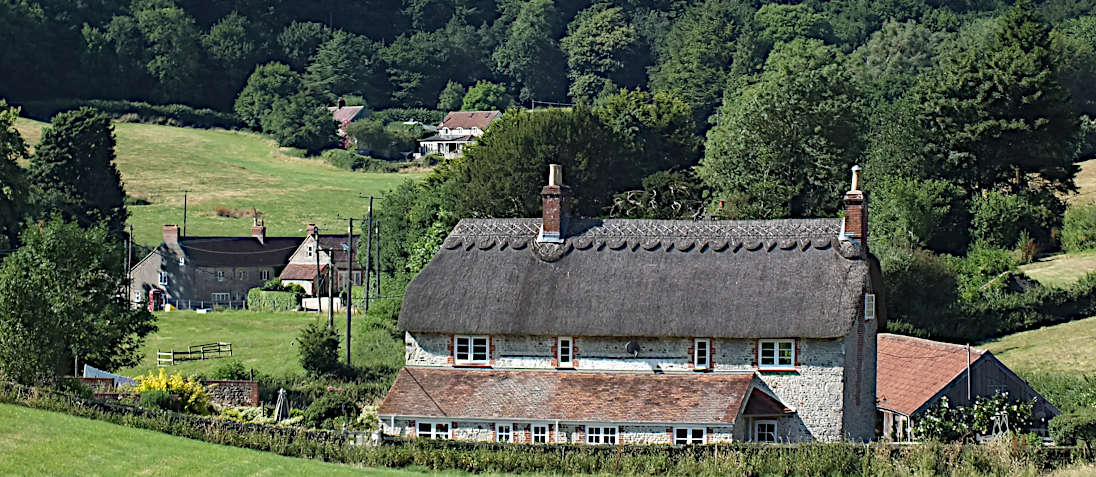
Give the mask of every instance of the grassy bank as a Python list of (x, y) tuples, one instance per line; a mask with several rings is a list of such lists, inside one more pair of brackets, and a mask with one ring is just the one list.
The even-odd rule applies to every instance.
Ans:
[[(419, 174), (387, 174), (351, 172), (334, 168), (321, 161), (292, 157), (282, 152), (272, 140), (251, 132), (196, 129), (133, 123), (115, 123), (117, 163), (127, 192), (132, 198), (147, 201), (148, 205), (131, 205), (129, 209), (137, 243), (156, 246), (161, 240), (161, 225), (183, 222), (184, 191), (188, 191), (188, 233), (192, 235), (247, 235), (250, 231), (252, 207), (263, 213), (269, 236), (302, 236), (307, 223), (316, 223), (331, 232), (346, 232), (346, 221), (337, 217), (363, 216), (369, 203), (358, 195), (378, 195), (406, 180), (418, 178)], [(44, 123), (20, 118), (15, 125), (29, 144), (38, 143)]]
[(1086, 319), (1014, 334), (1002, 338), (983, 345), (1014, 371), (1023, 373), (1031, 372), (1079, 373), (1096, 371), (1096, 318)]
[(196, 476), (238, 476), (251, 475), (274, 476), (319, 475), (342, 476), (420, 476), (426, 474), (401, 470), (364, 468), (281, 456), (270, 453), (206, 443), (147, 430), (135, 429), (83, 418), (7, 404), (0, 405), (0, 475), (41, 476), (77, 475), (85, 476), (146, 475)]
[(1032, 263), (1021, 266), (1020, 270), (1045, 286), (1064, 288), (1076, 282), (1085, 275), (1096, 269), (1096, 250), (1070, 254), (1062, 253), (1042, 258)]

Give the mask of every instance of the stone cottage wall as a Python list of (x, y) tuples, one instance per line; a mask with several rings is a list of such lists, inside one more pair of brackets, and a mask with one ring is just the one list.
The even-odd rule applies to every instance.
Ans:
[[(452, 439), (465, 441), (496, 442), (495, 428), (499, 424), (510, 424), (514, 430), (514, 443), (523, 444), (531, 444), (531, 422), (451, 421), (450, 426)], [(674, 427), (665, 425), (618, 425), (618, 442), (625, 445), (646, 444), (672, 444)], [(555, 421), (545, 422), (549, 427), (550, 443), (586, 444), (585, 424), (567, 423), (561, 422), (557, 431)], [(408, 419), (395, 419), (395, 425), (388, 419), (381, 419), (381, 429), (384, 434), (409, 438), (416, 437), (416, 421)], [(707, 443), (734, 442), (738, 430), (729, 426), (706, 427)], [(439, 422), (436, 418), (429, 422)]]
[(212, 403), (223, 406), (257, 406), (259, 403), (259, 386), (257, 381), (217, 380), (203, 380), (202, 383), (206, 388)]

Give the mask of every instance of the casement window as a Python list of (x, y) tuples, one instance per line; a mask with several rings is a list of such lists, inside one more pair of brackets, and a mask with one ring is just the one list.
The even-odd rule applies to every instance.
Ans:
[(226, 302), (230, 301), (231, 297), (231, 294), (226, 292), (220, 292), (218, 293), (212, 293), (212, 300), (219, 303)]
[(179, 257), (178, 260), (178, 266), (182, 267), (185, 266), (185, 257)]
[(247, 271), (242, 270), (237, 272), (237, 279), (240, 280), (246, 280), (248, 275)]
[(586, 434), (586, 444), (616, 444), (617, 440), (618, 428), (614, 426), (595, 426), (593, 427), (587, 427)]
[(708, 370), (711, 368), (710, 357), (710, 340), (706, 338), (695, 338), (693, 345), (693, 357), (694, 369), (699, 370)]
[(353, 274), (353, 281), (354, 285), (358, 286), (362, 285), (362, 272), (358, 271), (354, 271)]
[(260, 279), (264, 281), (269, 280), (270, 278), (270, 271), (268, 270), (264, 270), (260, 271)]
[(864, 320), (874, 320), (876, 315), (876, 295), (871, 293), (865, 294), (864, 307)]
[(314, 248), (313, 245), (308, 245), (307, 248), (307, 257), (312, 257), (314, 252)]
[(758, 420), (754, 422), (753, 434), (755, 442), (777, 442), (777, 421), (773, 420)]
[(416, 425), (416, 436), (431, 439), (451, 439), (450, 423), (434, 422), (418, 422)]
[(164, 286), (168, 285), (168, 273), (165, 271), (161, 271), (158, 275), (158, 284), (162, 286)]
[(557, 367), (564, 368), (569, 368), (574, 367), (574, 354), (573, 339), (570, 337), (557, 337)]
[(222, 282), (225, 280), (225, 276), (224, 271), (220, 270), (219, 270), (217, 271), (216, 272), (216, 278), (218, 282)]
[(513, 425), (509, 423), (499, 424), (496, 427), (496, 442), (514, 442), (514, 432)]
[(454, 337), (454, 362), (457, 364), (489, 364), (489, 336), (471, 336), (459, 335)]
[(779, 340), (760, 340), (758, 344), (758, 367), (761, 369), (785, 369), (794, 368), (795, 364), (795, 340), (789, 339), (783, 339)]
[(676, 427), (674, 430), (674, 445), (699, 445), (705, 443), (706, 429), (702, 427)]
[(531, 435), (532, 443), (549, 443), (549, 426), (546, 424), (533, 424), (531, 427)]
[(133, 302), (137, 302), (141, 301), (143, 295), (141, 291), (134, 291), (133, 294)]

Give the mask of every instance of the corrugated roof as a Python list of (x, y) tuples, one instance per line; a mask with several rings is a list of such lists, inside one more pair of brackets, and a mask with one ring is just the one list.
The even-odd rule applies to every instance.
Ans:
[(433, 368), (409, 368), (403, 369), (378, 409), (379, 415), (498, 419), (531, 419), (600, 422), (671, 423), (733, 423), (741, 410), (755, 376), (751, 374), (716, 374), (589, 373), (585, 372)]
[[(877, 334), (877, 405), (907, 415), (915, 413), (967, 369), (967, 350), (966, 346), (886, 333)], [(988, 352), (971, 347), (971, 365)]]
[(863, 291), (871, 286), (868, 262), (847, 242), (839, 241), (840, 219), (753, 221), (573, 220), (566, 225), (567, 240), (562, 245), (535, 242), (541, 219), (464, 219), (456, 226), (434, 258), (406, 289), (398, 327), (411, 332), (604, 336), (650, 336), (748, 338), (828, 338), (845, 336), (861, 312)]
[(502, 112), (495, 110), (493, 111), (461, 111), (448, 113), (439, 127), (452, 129), (461, 128), (478, 128), (482, 130), (486, 130), (489, 124), (500, 117)]

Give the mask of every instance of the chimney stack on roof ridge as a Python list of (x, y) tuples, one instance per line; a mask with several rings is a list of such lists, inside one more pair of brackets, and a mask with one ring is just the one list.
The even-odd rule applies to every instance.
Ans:
[(180, 235), (180, 230), (178, 225), (174, 224), (165, 224), (163, 227), (163, 242), (167, 245), (177, 245), (179, 241)]
[(842, 239), (851, 241), (863, 247), (867, 246), (868, 224), (868, 198), (866, 193), (861, 190), (861, 168), (857, 165), (853, 165), (852, 170), (851, 188), (844, 196), (845, 215), (842, 227)]
[(251, 236), (257, 239), (261, 244), (265, 244), (265, 222), (260, 223), (257, 218), (253, 218), (253, 225), (251, 228)]
[(543, 243), (563, 243), (565, 239), (565, 228), (568, 214), (567, 199), (568, 187), (563, 185), (563, 174), (562, 165), (550, 163), (548, 183), (541, 191), (542, 201), (542, 222), (540, 231), (536, 241)]

